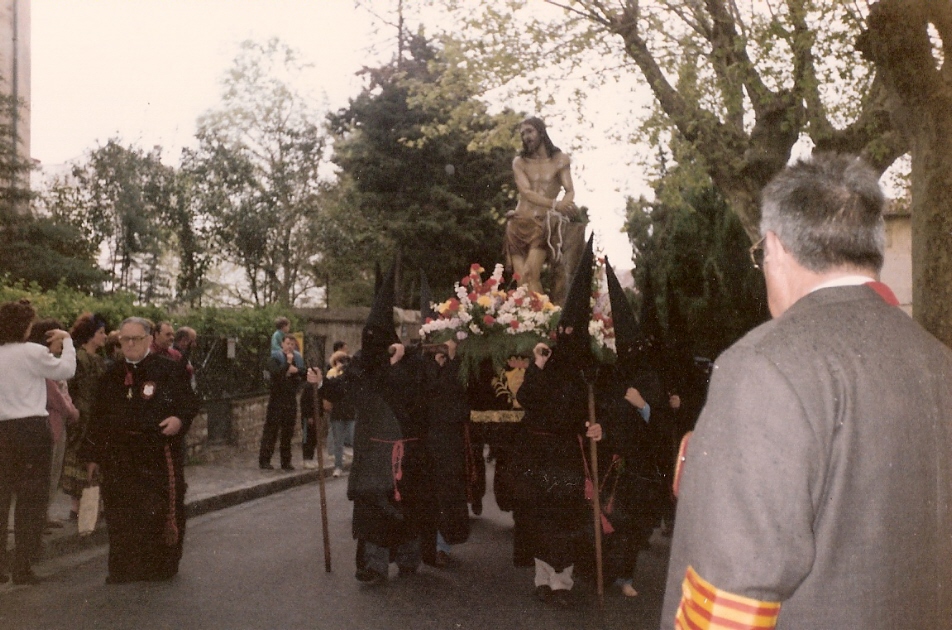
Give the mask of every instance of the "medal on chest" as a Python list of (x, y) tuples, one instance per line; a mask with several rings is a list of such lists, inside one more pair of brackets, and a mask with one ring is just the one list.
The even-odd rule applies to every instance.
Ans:
[(155, 382), (148, 381), (143, 384), (142, 389), (142, 397), (145, 401), (151, 399), (154, 395), (156, 390), (156, 386)]

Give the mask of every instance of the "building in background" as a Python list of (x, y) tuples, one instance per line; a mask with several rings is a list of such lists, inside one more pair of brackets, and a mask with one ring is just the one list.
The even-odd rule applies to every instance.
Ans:
[[(22, 106), (9, 108), (0, 120), (9, 132), (3, 136), (11, 141), (3, 143), (3, 150), (10, 151), (9, 162), (29, 163), (31, 158), (30, 147), (31, 44), (30, 35), (30, 0), (0, 0), (0, 92), (10, 103), (19, 102)], [(3, 185), (29, 189), (29, 170), (19, 170)], [(27, 200), (14, 203), (14, 210), (22, 215), (29, 211)]]

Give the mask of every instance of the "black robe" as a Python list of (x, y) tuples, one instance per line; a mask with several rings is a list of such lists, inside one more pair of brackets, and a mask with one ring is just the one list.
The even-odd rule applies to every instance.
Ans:
[(442, 367), (433, 358), (426, 358), (425, 363), (427, 422), (425, 442), (427, 469), (425, 480), (427, 484), (427, 505), (423, 547), (424, 561), (435, 558), (436, 531), (440, 532), (448, 544), (461, 544), (469, 537), (469, 517), (467, 499), (466, 443), (464, 437), (465, 426), (470, 414), (466, 389), (459, 379), (460, 358), (449, 359)]
[[(611, 528), (610, 534), (603, 528), (604, 577), (609, 584), (617, 578), (631, 578), (635, 568), (639, 551), (646, 548), (658, 515), (656, 501), (662, 486), (656, 466), (651, 424), (662, 421), (666, 401), (657, 373), (646, 365), (627, 370), (617, 366), (601, 368), (596, 391), (598, 418), (603, 430), (603, 438), (598, 445), (600, 502), (604, 524)], [(624, 397), (629, 386), (636, 388), (651, 408), (649, 422)], [(592, 561), (581, 569), (583, 573), (594, 570), (594, 552), (592, 547), (583, 557)], [(589, 537), (589, 544), (593, 545), (594, 535)]]
[(341, 376), (323, 380), (321, 390), (326, 399), (335, 404), (346, 397), (354, 404), (355, 414), (354, 456), (348, 481), (348, 498), (354, 502), (353, 521), (353, 535), (355, 539), (368, 541), (383, 547), (393, 547), (418, 537), (422, 527), (424, 495), (425, 451), (423, 442), (424, 414), (421, 405), (420, 366), (418, 360), (409, 355), (396, 364), (358, 360), (348, 365)]
[[(135, 366), (122, 361), (109, 367), (100, 380), (91, 423), (81, 453), (84, 460), (98, 463), (102, 476), (101, 490), (109, 536), (109, 578), (111, 582), (168, 579), (177, 573), (185, 529), (183, 458), (183, 439), (201, 404), (190, 387), (186, 371), (182, 364), (165, 357), (149, 354)], [(183, 423), (179, 433), (171, 438), (163, 435), (159, 423), (171, 416), (177, 416)]]
[(517, 456), (518, 468), (516, 517), (517, 527), (524, 527), (524, 534), (532, 556), (549, 564), (558, 572), (575, 563), (579, 544), (584, 536), (588, 513), (584, 494), (585, 476), (582, 451), (587, 417), (587, 388), (580, 371), (567, 362), (560, 363), (554, 355), (543, 370), (531, 364), (516, 397), (526, 412), (521, 423), (522, 433)]

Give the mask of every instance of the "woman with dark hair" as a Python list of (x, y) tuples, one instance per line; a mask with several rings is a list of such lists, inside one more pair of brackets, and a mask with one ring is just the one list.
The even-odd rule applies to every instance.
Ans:
[[(62, 527), (61, 523), (51, 518), (48, 511), (59, 485), (66, 445), (65, 424), (76, 422), (80, 413), (73, 404), (68, 391), (68, 382), (64, 379), (58, 380), (46, 379), (47, 391), (47, 410), (49, 414), (49, 424), (52, 443), (52, 455), (49, 486), (49, 498), (47, 504), (47, 527)], [(53, 356), (61, 356), (63, 349), (63, 339), (47, 340), (47, 332), (64, 328), (60, 322), (51, 318), (38, 320), (34, 325), (28, 341), (46, 346)]]
[(27, 300), (0, 304), (0, 365), (3, 369), (3, 376), (0, 380), (0, 532), (6, 533), (12, 497), (17, 496), (14, 518), (15, 548), (11, 565), (5, 543), (0, 546), (0, 583), (7, 582), (11, 568), (14, 584), (36, 584), (39, 580), (31, 569), (31, 558), (39, 547), (45, 521), (51, 460), (51, 441), (48, 423), (46, 378), (58, 380), (70, 378), (75, 370), (75, 352), (69, 334), (62, 330), (50, 330), (45, 337), (51, 343), (62, 341), (64, 349), (60, 358), (53, 356), (45, 347), (27, 342), (36, 312)]
[(99, 314), (85, 313), (77, 318), (71, 330), (74, 342), (77, 346), (75, 376), (69, 383), (69, 392), (73, 402), (80, 413), (78, 421), (67, 427), (67, 443), (63, 469), (60, 483), (62, 490), (72, 498), (70, 520), (78, 519), (79, 502), (83, 491), (90, 482), (86, 462), (79, 459), (78, 452), (86, 434), (91, 418), (95, 395), (101, 375), (105, 370), (105, 362), (98, 352), (104, 345), (107, 337), (105, 320)]

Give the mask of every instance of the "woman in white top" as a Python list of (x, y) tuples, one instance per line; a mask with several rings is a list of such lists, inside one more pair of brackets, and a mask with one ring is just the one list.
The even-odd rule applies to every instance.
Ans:
[(63, 340), (63, 351), (61, 357), (55, 357), (42, 345), (27, 342), (36, 313), (27, 300), (0, 304), (0, 532), (6, 532), (12, 495), (17, 497), (14, 519), (15, 548), (11, 564), (5, 545), (0, 545), (0, 583), (7, 581), (12, 570), (14, 584), (36, 584), (39, 580), (30, 567), (30, 559), (39, 546), (45, 522), (51, 461), (51, 438), (48, 423), (46, 379), (61, 380), (72, 377), (75, 370), (75, 351), (69, 334), (62, 330), (51, 330), (46, 337), (50, 341)]

